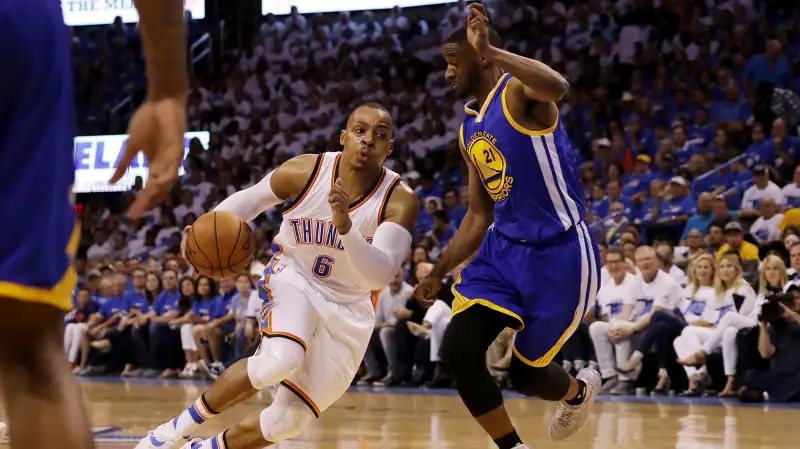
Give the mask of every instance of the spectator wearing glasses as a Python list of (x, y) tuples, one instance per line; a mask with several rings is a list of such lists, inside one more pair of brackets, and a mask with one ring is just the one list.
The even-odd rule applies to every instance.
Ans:
[(605, 265), (609, 274), (609, 280), (602, 285), (597, 295), (597, 303), (598, 313), (597, 320), (588, 327), (595, 351), (600, 372), (604, 380), (601, 392), (610, 394), (621, 383), (631, 381), (626, 375), (618, 376), (615, 368), (616, 360), (623, 361), (630, 357), (629, 344), (616, 339), (616, 333), (612, 332), (618, 321), (625, 321), (629, 319), (633, 308), (632, 304), (635, 300), (635, 290), (638, 282), (637, 276), (628, 270), (623, 251), (618, 248), (608, 248), (605, 259)]
[[(713, 307), (709, 307), (708, 324), (704, 326), (687, 326), (674, 342), (674, 346), (678, 359), (678, 363), (684, 366), (690, 381), (689, 389), (682, 395), (692, 397), (702, 395), (708, 383), (707, 373), (704, 366), (709, 354), (721, 346), (725, 372), (729, 379), (725, 389), (719, 395), (726, 396), (734, 393), (733, 386), (738, 353), (736, 343), (738, 329), (755, 325), (756, 293), (743, 278), (739, 257), (735, 254), (725, 254), (718, 262), (714, 283), (716, 292), (716, 300)], [(783, 264), (779, 257), (770, 258), (770, 267), (780, 268)]]

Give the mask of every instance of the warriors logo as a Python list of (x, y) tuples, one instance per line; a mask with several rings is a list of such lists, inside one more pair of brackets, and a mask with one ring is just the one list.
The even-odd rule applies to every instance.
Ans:
[(507, 162), (503, 154), (496, 146), (496, 139), (491, 135), (483, 131), (480, 131), (472, 135), (467, 146), (469, 154), (478, 170), (479, 174), (486, 189), (494, 202), (503, 202), (508, 198), (513, 182), (513, 178), (507, 175)]

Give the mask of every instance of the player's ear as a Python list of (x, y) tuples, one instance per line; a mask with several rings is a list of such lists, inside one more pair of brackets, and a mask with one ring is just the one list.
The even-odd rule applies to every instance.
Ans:
[(339, 141), (340, 145), (344, 146), (345, 142), (346, 130), (341, 130), (340, 133), (340, 137)]
[(479, 56), (478, 58), (478, 62), (479, 66), (483, 69), (486, 69), (490, 64), (489, 60), (486, 58), (482, 56)]
[(394, 140), (390, 140), (388, 152), (387, 156), (392, 154), (393, 150), (393, 146)]

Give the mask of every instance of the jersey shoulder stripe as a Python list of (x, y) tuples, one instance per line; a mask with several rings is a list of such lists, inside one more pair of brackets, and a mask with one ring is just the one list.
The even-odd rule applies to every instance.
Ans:
[(311, 174), (306, 184), (297, 197), (293, 200), (285, 204), (282, 214), (285, 215), (289, 213), (301, 204), (301, 203), (307, 196), (319, 175), (324, 155), (325, 154), (319, 154), (317, 158)]

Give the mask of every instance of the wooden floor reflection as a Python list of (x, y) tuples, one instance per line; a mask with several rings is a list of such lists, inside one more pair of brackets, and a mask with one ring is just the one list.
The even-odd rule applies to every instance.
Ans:
[[(581, 433), (563, 442), (553, 443), (547, 435), (547, 426), (555, 405), (543, 401), (511, 398), (506, 402), (521, 436), (534, 448), (617, 449), (763, 449), (796, 448), (800, 443), (800, 409), (771, 406), (742, 406), (736, 403), (692, 402), (669, 398), (658, 404), (644, 398), (636, 402), (599, 402), (589, 424)], [(395, 390), (391, 394), (375, 390), (370, 392), (350, 392), (332, 407), (299, 438), (282, 444), (281, 448), (335, 449), (438, 448), (494, 448), (493, 444), (466, 412), (458, 397), (451, 394), (403, 394)], [(83, 382), (84, 389), (97, 435), (98, 449), (132, 448), (146, 431), (172, 417), (203, 391), (206, 385), (105, 382)], [(258, 411), (269, 403), (268, 399), (252, 399), (201, 427), (200, 435), (211, 435), (233, 424), (246, 414)]]

